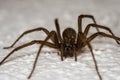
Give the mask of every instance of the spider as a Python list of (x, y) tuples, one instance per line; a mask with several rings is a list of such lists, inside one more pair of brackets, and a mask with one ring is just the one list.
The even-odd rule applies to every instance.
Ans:
[[(38, 58), (40, 54), (41, 50), (42, 49), (44, 45), (59, 50), (60, 54), (59, 54), (62, 62), (65, 58), (70, 57), (74, 57), (76, 62), (77, 60), (78, 52), (83, 48), (86, 46), (88, 46), (89, 49), (93, 59), (96, 71), (97, 74), (99, 78), (99, 80), (102, 80), (102, 77), (100, 73), (98, 68), (97, 63), (95, 56), (93, 52), (93, 49), (90, 43), (90, 42), (98, 36), (102, 36), (114, 39), (117, 43), (118, 44), (119, 44), (120, 38), (114, 35), (112, 31), (108, 27), (100, 25), (97, 24), (93, 16), (91, 15), (85, 14), (81, 14), (83, 15), (78, 16), (78, 32), (77, 32), (72, 28), (66, 28), (63, 32), (61, 37), (60, 28), (60, 27), (57, 17), (55, 20), (56, 31), (52, 30), (53, 31), (48, 31), (48, 30), (42, 27), (40, 27), (33, 29), (25, 31), (22, 35), (20, 35), (12, 45), (8, 47), (4, 47), (4, 49), (8, 49), (13, 47), (23, 36), (29, 33), (37, 31), (42, 31), (48, 36), (43, 40), (34, 40), (30, 42), (24, 44), (14, 49), (6, 56), (4, 58), (0, 63), (0, 65), (2, 65), (6, 59), (16, 51), (17, 51), (26, 47), (30, 46), (34, 44), (38, 44), (40, 45), (34, 62), (33, 65), (32, 69), (28, 77), (28, 79), (30, 79), (35, 69)], [(84, 31), (82, 29), (82, 19), (84, 18), (88, 18), (93, 20), (93, 23), (87, 25)], [(96, 28), (97, 30), (97, 32), (88, 37), (87, 36), (89, 31), (91, 27)], [(109, 32), (109, 33), (100, 32), (99, 29), (103, 29)], [(48, 42), (49, 38), (52, 42)]]

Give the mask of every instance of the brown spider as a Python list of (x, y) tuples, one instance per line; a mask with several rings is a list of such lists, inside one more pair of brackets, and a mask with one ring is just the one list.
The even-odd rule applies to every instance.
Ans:
[[(93, 53), (92, 47), (90, 43), (93, 39), (100, 35), (105, 37), (112, 38), (119, 44), (120, 38), (115, 36), (109, 28), (101, 25), (96, 24), (96, 22), (93, 16), (91, 15), (80, 15), (78, 18), (78, 30), (77, 34), (76, 31), (74, 29), (70, 28), (65, 29), (63, 32), (62, 36), (61, 37), (60, 30), (58, 22), (58, 19), (55, 19), (55, 23), (56, 29), (58, 31), (52, 31), (50, 32), (46, 29), (42, 27), (41, 27), (34, 29), (29, 30), (24, 32), (12, 45), (8, 47), (4, 47), (4, 49), (8, 49), (12, 47), (18, 42), (20, 38), (29, 33), (36, 31), (41, 31), (41, 30), (45, 32), (47, 35), (47, 36), (44, 41), (40, 40), (34, 40), (30, 42), (24, 44), (12, 50), (0, 63), (1, 66), (5, 60), (16, 51), (17, 51), (28, 46), (35, 44), (39, 44), (40, 46), (39, 45), (39, 50), (36, 56), (33, 66), (32, 70), (28, 77), (28, 79), (31, 78), (32, 75), (35, 69), (38, 58), (40, 54), (40, 52), (44, 45), (57, 49), (60, 51), (61, 60), (63, 61), (64, 58), (71, 57), (75, 57), (75, 61), (77, 61), (77, 56), (78, 56), (77, 52), (81, 50), (83, 47), (88, 46), (88, 47), (90, 50), (95, 66), (96, 71), (99, 77), (99, 80), (102, 80), (102, 78), (99, 72), (97, 64), (95, 57)], [(90, 24), (89, 23), (83, 32), (82, 29), (82, 19), (85, 18), (90, 18), (92, 19), (94, 23)], [(89, 31), (90, 27), (93, 27), (97, 29), (97, 32), (93, 34), (87, 38), (87, 35)], [(109, 31), (110, 34), (107, 34), (99, 31), (99, 29), (103, 29)], [(49, 42), (46, 42), (50, 39), (51, 39), (53, 43)]]

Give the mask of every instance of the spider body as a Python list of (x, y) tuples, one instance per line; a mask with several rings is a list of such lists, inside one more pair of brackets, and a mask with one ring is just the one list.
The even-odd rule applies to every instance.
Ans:
[[(102, 80), (102, 76), (101, 76), (98, 68), (97, 63), (95, 56), (93, 52), (93, 49), (90, 43), (90, 42), (98, 36), (102, 36), (114, 39), (119, 45), (120, 38), (114, 35), (112, 31), (108, 27), (100, 25), (97, 24), (93, 16), (91, 15), (81, 15), (79, 16), (78, 17), (78, 32), (77, 32), (72, 28), (66, 28), (63, 32), (62, 36), (61, 37), (59, 22), (58, 24), (58, 19), (55, 19), (55, 23), (56, 29), (58, 31), (49, 31), (46, 29), (42, 27), (40, 27), (33, 29), (25, 31), (22, 35), (20, 35), (12, 45), (8, 47), (4, 47), (4, 49), (8, 49), (13, 47), (23, 36), (29, 33), (37, 31), (42, 31), (48, 36), (44, 39), (46, 40), (34, 40), (30, 42), (29, 42), (17, 47), (14, 49), (6, 56), (3, 59), (0, 63), (1, 66), (8, 57), (9, 57), (15, 52), (26, 47), (30, 46), (34, 44), (38, 44), (40, 45), (34, 62), (33, 67), (30, 74), (29, 73), (28, 79), (30, 79), (35, 69), (38, 59), (39, 56), (42, 48), (43, 48), (44, 45), (59, 50), (61, 59), (63, 62), (64, 58), (71, 57), (75, 57), (75, 61), (77, 61), (77, 58), (79, 50), (80, 50), (87, 45), (90, 50), (90, 52), (92, 56), (94, 62), (95, 68), (99, 78), (99, 80)], [(84, 18), (89, 18), (93, 20), (93, 23), (87, 25), (84, 31), (82, 29), (82, 19)], [(97, 32), (92, 34), (91, 36), (87, 37), (87, 33), (88, 34), (91, 27), (96, 28), (97, 30)], [(109, 32), (109, 33), (100, 32), (99, 29), (103, 29)], [(52, 42), (48, 42), (49, 39), (53, 41)]]
[[(62, 49), (64, 49), (60, 51), (63, 51), (63, 55), (65, 58), (68, 57), (73, 57), (75, 52), (76, 47), (75, 49), (76, 45), (76, 40), (75, 42), (76, 38), (76, 31), (74, 29), (70, 28), (66, 28), (63, 32), (62, 37), (63, 35), (63, 43), (61, 43), (61, 49)], [(64, 48), (62, 48), (62, 47), (63, 47)], [(62, 58), (62, 60), (63, 60), (63, 59)]]

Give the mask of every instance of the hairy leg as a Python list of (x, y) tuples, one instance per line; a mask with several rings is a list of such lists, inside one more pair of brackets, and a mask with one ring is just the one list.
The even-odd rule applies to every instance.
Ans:
[(15, 41), (12, 45), (8, 47), (4, 47), (4, 49), (8, 49), (12, 47), (25, 35), (29, 33), (37, 31), (42, 31), (40, 30), (44, 31), (48, 36), (49, 32), (47, 29), (40, 27), (39, 28), (35, 28), (35, 29), (28, 30), (22, 33)]
[(87, 42), (90, 42), (98, 36), (99, 36), (102, 35), (100, 36), (111, 38), (115, 40), (120, 41), (120, 38), (115, 36), (111, 35), (101, 32), (98, 32), (92, 35), (88, 38), (87, 37)]
[[(105, 30), (109, 31), (109, 33), (113, 35), (114, 36), (115, 36), (111, 30), (111, 29), (105, 26), (94, 24), (91, 24), (87, 25), (87, 26), (84, 31), (84, 34), (86, 37), (91, 27), (104, 29)], [(115, 41), (119, 44), (120, 44), (118, 41), (118, 40)]]
[[(78, 32), (82, 32), (82, 19), (84, 18), (88, 18), (92, 19), (95, 24), (96, 24), (96, 22), (93, 16), (91, 15), (80, 15), (78, 18)], [(98, 30), (100, 29), (96, 28), (98, 32), (100, 31)]]
[(102, 80), (102, 78), (99, 72), (96, 60), (92, 50), (92, 45), (91, 47), (90, 42), (98, 36), (100, 35), (106, 37), (111, 38), (117, 40), (119, 40), (120, 42), (120, 38), (115, 36), (111, 35), (101, 32), (98, 32), (92, 35), (88, 38), (87, 37), (86, 44), (84, 45), (88, 45), (89, 48), (91, 52), (95, 65), (96, 70), (100, 80)]
[(44, 41), (43, 42), (40, 47), (37, 54), (34, 62), (33, 67), (29, 76), (28, 75), (28, 79), (30, 79), (35, 69), (38, 59), (38, 58), (40, 54), (40, 52), (43, 46), (46, 44), (47, 40), (49, 40), (52, 36), (56, 34), (56, 32), (55, 31), (51, 31)]
[(58, 21), (58, 19), (55, 19), (55, 24), (58, 36), (58, 37), (61, 43), (62, 42), (63, 42), (60, 32), (60, 27)]
[(95, 68), (99, 77), (99, 80), (102, 80), (102, 78), (99, 71), (96, 59), (93, 52), (91, 44), (88, 42), (87, 43), (89, 50), (90, 48), (91, 53), (95, 66)]
[[(3, 62), (9, 57), (10, 57), (10, 54), (11, 56), (14, 52), (24, 48), (34, 44), (37, 43), (38, 44), (42, 44), (43, 42), (44, 41), (34, 40), (30, 42), (29, 42), (18, 47), (12, 50), (0, 63), (1, 66)], [(45, 45), (53, 48), (57, 48), (56, 47), (54, 44), (47, 42), (46, 41)]]
[(80, 48), (84, 47), (84, 45), (86, 42), (86, 36), (84, 36), (84, 34), (80, 32), (78, 33), (77, 42), (77, 48), (82, 49)]
[(77, 61), (77, 57), (76, 48), (74, 44), (73, 48), (74, 48), (75, 60), (76, 61)]
[(95, 66), (95, 68), (99, 77), (100, 80), (102, 80), (102, 78), (100, 74), (98, 69), (97, 62), (93, 53), (92, 47), (88, 41), (87, 40), (83, 33), (78, 33), (77, 44), (77, 48), (81, 49), (83, 47), (87, 45), (88, 45), (89, 50), (90, 49), (92, 56)]
[(62, 43), (60, 46), (60, 50), (61, 54), (60, 57), (61, 55), (61, 61), (65, 60), (63, 58), (63, 51), (64, 47)]

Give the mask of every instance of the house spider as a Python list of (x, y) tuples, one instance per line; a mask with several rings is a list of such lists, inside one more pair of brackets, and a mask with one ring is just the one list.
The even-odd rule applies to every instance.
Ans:
[[(40, 44), (39, 49), (34, 62), (33, 67), (30, 74), (29, 73), (28, 79), (30, 79), (35, 69), (38, 58), (40, 54), (40, 52), (44, 45), (47, 46), (51, 47), (52, 48), (58, 49), (60, 52), (61, 59), (63, 62), (64, 58), (71, 57), (75, 57), (75, 61), (77, 61), (77, 56), (78, 56), (77, 52), (81, 50), (83, 47), (88, 46), (88, 47), (90, 50), (95, 66), (96, 71), (99, 78), (99, 80), (102, 80), (102, 78), (99, 71), (97, 64), (97, 62), (93, 53), (92, 47), (90, 43), (90, 42), (98, 36), (100, 35), (106, 37), (114, 39), (119, 45), (120, 38), (115, 36), (109, 28), (101, 25), (96, 24), (96, 22), (93, 16), (91, 15), (82, 15), (78, 16), (78, 31), (77, 33), (74, 29), (70, 28), (66, 28), (63, 32), (61, 37), (60, 29), (58, 21), (58, 19), (55, 19), (55, 23), (56, 29), (58, 31), (54, 31), (54, 30), (49, 32), (48, 30), (42, 27), (37, 28), (25, 31), (22, 35), (21, 34), (19, 38), (18, 36), (18, 38), (12, 45), (8, 47), (4, 47), (4, 49), (8, 49), (13, 47), (23, 36), (29, 33), (37, 31), (44, 31), (47, 36), (44, 41), (40, 40), (34, 40), (30, 42), (24, 44), (12, 50), (0, 63), (1, 66), (5, 60), (16, 51), (17, 51), (23, 48), (30, 46), (34, 44)], [(93, 20), (93, 23), (87, 25), (84, 31), (82, 31), (82, 19), (84, 18), (89, 18)], [(97, 29), (97, 32), (88, 37), (87, 36), (88, 33), (91, 27), (93, 27)], [(105, 32), (100, 32), (99, 29), (103, 29), (109, 32), (109, 34), (103, 33)], [(50, 38), (52, 40), (52, 44), (51, 42), (47, 42)]]

